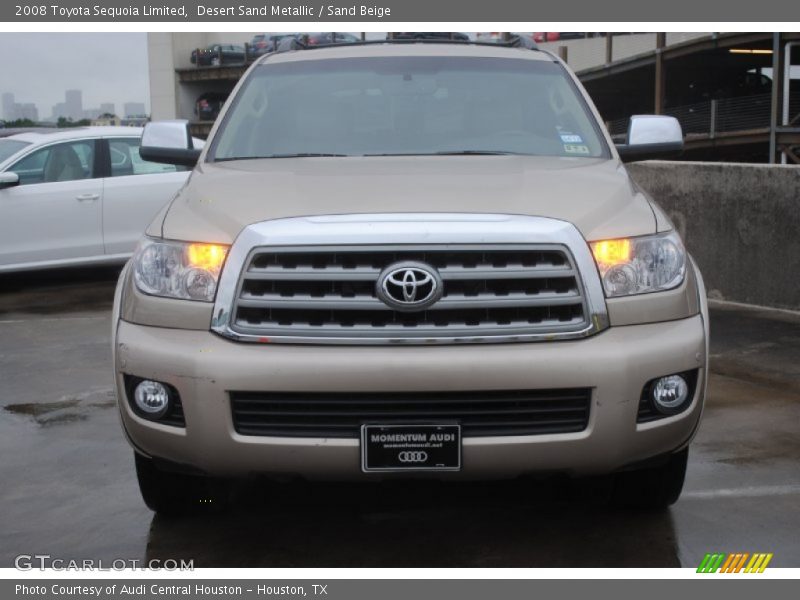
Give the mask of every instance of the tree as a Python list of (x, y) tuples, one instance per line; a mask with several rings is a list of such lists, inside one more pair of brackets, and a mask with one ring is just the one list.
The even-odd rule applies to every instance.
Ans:
[(19, 119), (11, 121), (5, 121), (5, 128), (16, 128), (35, 127), (37, 124), (33, 121), (29, 119)]
[(83, 127), (91, 125), (91, 120), (87, 119), (82, 119), (74, 122), (71, 118), (67, 118), (62, 116), (58, 118), (57, 123), (57, 128)]

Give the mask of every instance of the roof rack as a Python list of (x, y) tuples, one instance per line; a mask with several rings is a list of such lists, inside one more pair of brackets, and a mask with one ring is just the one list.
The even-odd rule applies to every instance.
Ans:
[(352, 42), (341, 42), (318, 44), (311, 46), (304, 44), (295, 37), (285, 38), (287, 43), (280, 42), (274, 53), (285, 52), (295, 50), (311, 50), (321, 48), (361, 46), (387, 44), (435, 44), (515, 48), (522, 48), (532, 50), (539, 50), (538, 46), (532, 39), (516, 34), (509, 34), (506, 39), (494, 42), (475, 40), (462, 40), (442, 38), (387, 39), (383, 40), (364, 40)]

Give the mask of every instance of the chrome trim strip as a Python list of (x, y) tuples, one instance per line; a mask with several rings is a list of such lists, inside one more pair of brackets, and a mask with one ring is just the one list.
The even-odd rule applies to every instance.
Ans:
[[(260, 308), (260, 307), (310, 309), (329, 310), (342, 309), (390, 311), (394, 310), (378, 298), (369, 296), (332, 298), (304, 296), (283, 297), (276, 294), (261, 296), (253, 296), (245, 293), (237, 299), (237, 306)], [(444, 297), (425, 310), (485, 308), (487, 302), (491, 302), (493, 308), (501, 308), (506, 306), (525, 307), (571, 305), (581, 304), (582, 299), (579, 293), (542, 293), (533, 297), (522, 294), (510, 294), (501, 297), (484, 295), (470, 296), (452, 296)]]
[[(285, 218), (256, 223), (244, 228), (231, 247), (220, 278), (212, 318), (211, 330), (224, 337), (238, 341), (267, 343), (382, 345), (485, 343), (548, 341), (584, 338), (606, 329), (609, 323), (603, 290), (590, 248), (576, 227), (565, 221), (542, 217), (517, 215), (457, 213), (378, 213)], [(254, 249), (273, 246), (324, 251), (326, 246), (334, 248), (361, 246), (360, 245), (402, 250), (413, 246), (472, 247), (477, 250), (490, 246), (511, 246), (528, 245), (565, 247), (575, 263), (586, 304), (588, 325), (580, 330), (539, 332), (523, 334), (488, 329), (489, 335), (461, 335), (445, 337), (387, 337), (335, 335), (305, 335), (268, 336), (234, 331), (232, 311), (245, 266)], [(558, 269), (558, 275), (567, 275), (571, 269)], [(442, 269), (442, 277), (446, 280), (447, 269)], [(373, 278), (374, 274), (366, 272), (365, 277)]]

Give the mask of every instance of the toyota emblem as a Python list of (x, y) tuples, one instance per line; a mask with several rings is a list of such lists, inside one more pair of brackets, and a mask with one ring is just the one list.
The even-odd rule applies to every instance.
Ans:
[(395, 310), (408, 312), (425, 310), (441, 298), (443, 290), (442, 280), (435, 268), (424, 263), (410, 261), (391, 264), (382, 271), (378, 279), (376, 291), (378, 296), (386, 305)]

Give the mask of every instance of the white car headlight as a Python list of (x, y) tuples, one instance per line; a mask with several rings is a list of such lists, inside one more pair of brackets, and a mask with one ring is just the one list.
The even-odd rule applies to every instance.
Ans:
[(607, 297), (615, 297), (655, 292), (675, 288), (683, 282), (686, 270), (686, 251), (678, 234), (673, 231), (668, 233), (646, 236), (597, 241), (590, 243), (595, 260), (600, 273), (604, 289)]
[(145, 238), (140, 244), (133, 258), (134, 280), (138, 289), (147, 294), (165, 297), (210, 302), (214, 300), (218, 279), (228, 251), (228, 246), (214, 244), (161, 241)]

